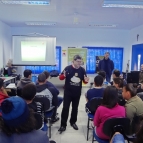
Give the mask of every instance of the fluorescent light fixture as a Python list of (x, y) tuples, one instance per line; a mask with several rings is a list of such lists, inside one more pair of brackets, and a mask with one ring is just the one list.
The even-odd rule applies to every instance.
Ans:
[(103, 7), (115, 7), (130, 8), (143, 8), (143, 0), (104, 0)]
[(50, 0), (29, 0), (31, 1), (25, 0), (1, 0), (0, 2), (4, 4), (9, 4), (22, 5), (50, 5)]
[(118, 25), (112, 24), (99, 24), (89, 23), (89, 27), (90, 26), (101, 28), (114, 28)]
[(33, 26), (55, 26), (57, 24), (54, 22), (25, 22), (26, 25)]

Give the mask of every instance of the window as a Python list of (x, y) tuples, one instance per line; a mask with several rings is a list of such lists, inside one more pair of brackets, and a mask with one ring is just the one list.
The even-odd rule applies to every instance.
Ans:
[(120, 70), (121, 73), (122, 71), (123, 55), (123, 48), (118, 48), (114, 47), (116, 48), (102, 47), (84, 47), (82, 48), (87, 48), (87, 62), (86, 69), (87, 73), (92, 74), (92, 73), (96, 73), (96, 56), (104, 56), (105, 52), (108, 52), (106, 51), (110, 52), (110, 59), (113, 60), (114, 64), (114, 68)]
[(61, 70), (61, 47), (60, 46), (56, 46), (56, 66), (25, 66), (25, 69), (29, 69), (33, 71), (32, 72), (33, 74), (37, 74), (41, 73), (45, 70), (49, 71), (49, 72), (53, 70), (55, 70), (59, 71), (60, 74)]

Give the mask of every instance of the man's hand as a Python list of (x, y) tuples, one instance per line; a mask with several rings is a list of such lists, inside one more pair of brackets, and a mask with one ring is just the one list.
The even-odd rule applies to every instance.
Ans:
[(89, 82), (89, 77), (86, 77), (84, 74), (84, 80), (85, 82)]

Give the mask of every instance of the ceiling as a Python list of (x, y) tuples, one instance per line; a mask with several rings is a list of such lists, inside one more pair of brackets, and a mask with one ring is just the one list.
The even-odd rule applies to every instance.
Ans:
[(0, 21), (2, 21), (12, 27), (26, 27), (27, 25), (24, 23), (29, 21), (44, 22), (56, 22), (56, 26), (40, 26), (43, 27), (48, 27), (67, 28), (99, 28), (93, 25), (108, 25), (113, 24), (118, 26), (111, 29), (131, 29), (141, 25), (143, 25), (143, 9), (139, 9), (119, 8), (102, 8), (103, 0), (51, 0), (51, 5), (49, 6), (43, 6), (21, 5), (8, 5), (0, 4)]

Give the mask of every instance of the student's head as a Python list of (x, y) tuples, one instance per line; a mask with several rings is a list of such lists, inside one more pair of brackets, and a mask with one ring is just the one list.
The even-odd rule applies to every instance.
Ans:
[(73, 65), (77, 68), (79, 68), (81, 65), (83, 61), (82, 62), (82, 57), (79, 55), (75, 55), (73, 58)]
[(141, 66), (141, 71), (143, 71), (143, 63)]
[(32, 83), (25, 85), (22, 89), (22, 96), (21, 97), (27, 101), (32, 101), (36, 94), (36, 86), (33, 84)]
[(27, 69), (23, 71), (25, 72), (23, 73), (25, 78), (27, 78), (31, 79), (32, 75), (32, 71)]
[(27, 103), (21, 98), (16, 96), (5, 99), (1, 104), (2, 117), (1, 115), (0, 119), (0, 127), (3, 132), (7, 135), (11, 135), (15, 133), (18, 134), (22, 133), (26, 133), (30, 132), (36, 128), (36, 121), (33, 114), (29, 109)]
[(114, 78), (113, 79), (113, 84), (117, 89), (122, 88), (123, 88), (123, 79), (122, 79), (118, 77)]
[(105, 52), (104, 58), (107, 59), (109, 58), (110, 54), (109, 52)]
[(114, 77), (112, 78), (120, 77), (120, 71), (116, 69), (115, 71), (114, 69), (112, 76)]
[(47, 79), (48, 79), (50, 75), (51, 74), (47, 71), (42, 72), (45, 74), (46, 78)]
[(0, 90), (3, 86), (4, 82), (4, 80), (0, 78)]
[(123, 90), (122, 95), (124, 99), (128, 100), (133, 97), (136, 96), (136, 90), (133, 86), (133, 84), (126, 84), (123, 88)]
[(42, 73), (38, 75), (38, 83), (40, 84), (44, 84), (46, 81), (46, 75), (43, 73)]
[(103, 77), (99, 75), (97, 75), (94, 79), (94, 83), (96, 87), (101, 87), (103, 83)]
[(106, 76), (106, 72), (104, 71), (99, 71), (98, 75), (102, 76), (105, 81)]
[(112, 108), (117, 104), (118, 100), (118, 92), (116, 88), (117, 87), (111, 86), (107, 86), (109, 87), (105, 88), (103, 98), (102, 105), (107, 107), (108, 108)]

